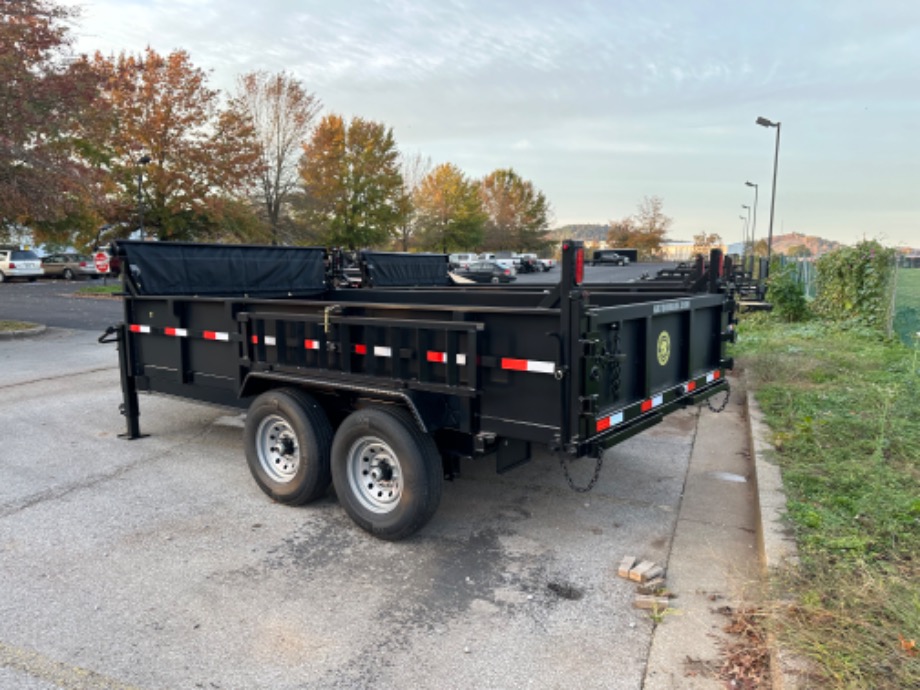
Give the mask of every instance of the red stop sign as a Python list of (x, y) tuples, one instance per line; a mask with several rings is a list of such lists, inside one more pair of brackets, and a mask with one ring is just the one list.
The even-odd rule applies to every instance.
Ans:
[(94, 259), (95, 266), (98, 272), (103, 273), (108, 273), (110, 269), (109, 262), (109, 258), (107, 253), (103, 251), (95, 252)]

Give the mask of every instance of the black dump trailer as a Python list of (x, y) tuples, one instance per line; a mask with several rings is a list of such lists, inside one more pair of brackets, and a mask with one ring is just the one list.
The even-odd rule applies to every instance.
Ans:
[(632, 248), (621, 248), (615, 247), (610, 250), (623, 257), (632, 263), (638, 263), (639, 260), (638, 255), (638, 249)]
[[(244, 439), (247, 462), (258, 487), (278, 502), (301, 505), (325, 494), (331, 482), (344, 509), (359, 526), (381, 538), (395, 540), (411, 535), (431, 518), (440, 500), (444, 478), (457, 470), (461, 458), (492, 457), (500, 473), (528, 460), (536, 445), (561, 455), (562, 464), (584, 456), (599, 459), (606, 449), (661, 421), (665, 414), (727, 389), (725, 343), (734, 337), (734, 301), (717, 272), (696, 281), (695, 293), (684, 284), (582, 284), (585, 260), (581, 242), (564, 241), (559, 284), (507, 286), (450, 285), (447, 256), (366, 253), (361, 257), (362, 289), (336, 287), (334, 260), (321, 248), (208, 245), (121, 241), (111, 249), (123, 263), (124, 322), (110, 328), (106, 340), (117, 339), (128, 438), (140, 438), (138, 392), (157, 393), (247, 410)], [(722, 267), (720, 256), (708, 265)]]

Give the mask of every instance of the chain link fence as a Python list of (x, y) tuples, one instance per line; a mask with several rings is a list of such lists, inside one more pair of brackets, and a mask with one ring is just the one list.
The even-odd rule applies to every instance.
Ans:
[(811, 300), (815, 298), (817, 293), (816, 282), (817, 271), (815, 263), (812, 259), (797, 259), (784, 256), (779, 256), (780, 269), (784, 271), (788, 267), (793, 267), (798, 284), (802, 286), (806, 299)]
[[(895, 261), (892, 265), (894, 276), (888, 322), (888, 332), (902, 340), (906, 345), (920, 348), (920, 262)], [(817, 294), (817, 269), (814, 261), (778, 256), (781, 269), (792, 268), (798, 284), (802, 286), (806, 299), (813, 300)]]
[(902, 263), (895, 268), (896, 272), (892, 300), (892, 308), (891, 331), (907, 345), (920, 348), (920, 268)]

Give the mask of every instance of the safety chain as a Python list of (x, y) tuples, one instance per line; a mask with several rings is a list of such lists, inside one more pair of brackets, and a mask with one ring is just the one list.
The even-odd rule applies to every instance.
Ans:
[(617, 399), (619, 393), (620, 381), (620, 375), (621, 369), (618, 355), (620, 354), (620, 331), (618, 326), (614, 331), (613, 346), (613, 361), (611, 377), (611, 384), (613, 399)]
[(730, 399), (731, 389), (726, 389), (725, 396), (723, 400), (718, 406), (719, 407), (714, 407), (711, 402), (711, 398), (706, 398), (706, 403), (711, 412), (718, 413), (723, 411), (726, 407)]
[(564, 454), (560, 452), (558, 454), (561, 465), (563, 469), (564, 475), (569, 487), (574, 491), (578, 493), (586, 493), (592, 490), (598, 481), (603, 461), (601, 455), (598, 456), (595, 467), (593, 476), (587, 485), (583, 487), (576, 486), (569, 472), (568, 465)]

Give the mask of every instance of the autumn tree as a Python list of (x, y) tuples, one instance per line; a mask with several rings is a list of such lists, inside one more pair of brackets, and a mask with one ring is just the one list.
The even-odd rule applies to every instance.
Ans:
[(304, 194), (299, 203), (302, 221), (308, 229), (313, 229), (326, 244), (351, 248), (383, 246), (394, 238), (408, 211), (400, 169), (398, 152), (392, 130), (379, 123), (355, 117), (347, 125), (341, 116), (333, 114), (322, 119), (305, 145), (300, 162), (300, 174)]
[(805, 243), (791, 246), (786, 252), (786, 255), (791, 258), (808, 258), (812, 257), (812, 251)]
[(178, 50), (163, 57), (150, 47), (141, 55), (120, 54), (117, 58), (106, 58), (97, 52), (93, 64), (105, 81), (103, 96), (114, 114), (113, 126), (107, 136), (110, 174), (120, 187), (121, 206), (116, 220), (132, 221), (139, 202), (144, 204), (144, 222), (159, 239), (216, 239), (221, 237), (221, 209), (228, 208), (226, 201), (238, 197), (251, 187), (253, 176), (259, 172), (258, 150), (250, 120), (234, 110), (219, 110), (218, 91), (208, 88), (206, 72), (193, 65), (187, 52)]
[(645, 197), (634, 215), (609, 223), (607, 242), (610, 247), (634, 248), (638, 250), (640, 260), (651, 258), (660, 255), (661, 247), (673, 222), (671, 218), (663, 213), (663, 201), (658, 197)]
[(417, 216), (418, 240), (423, 248), (446, 253), (452, 250), (469, 249), (481, 245), (486, 215), (483, 209), (479, 185), (464, 175), (456, 165), (448, 163), (437, 166), (420, 184), (413, 199)]
[(408, 251), (416, 233), (417, 227), (417, 214), (412, 200), (423, 181), (428, 176), (432, 169), (432, 162), (430, 157), (424, 156), (419, 151), (411, 155), (403, 155), (401, 159), (401, 170), (403, 181), (403, 195), (406, 211), (403, 221), (397, 229), (397, 245), (401, 251)]
[(72, 216), (89, 212), (83, 188), (90, 184), (91, 170), (83, 159), (93, 153), (84, 135), (100, 109), (93, 107), (96, 93), (96, 77), (85, 59), (73, 57), (67, 24), (75, 15), (74, 10), (62, 7), (49, 0), (0, 0), (0, 234), (11, 224), (28, 223), (39, 229), (52, 230)]
[(549, 226), (549, 205), (544, 194), (536, 189), (532, 182), (523, 179), (512, 169), (497, 169), (482, 180), (480, 189), (484, 211), (487, 217), (484, 229), (483, 248), (490, 250), (541, 250), (547, 245), (546, 236)]
[(253, 127), (259, 158), (257, 191), (270, 231), (271, 243), (277, 244), (286, 204), (299, 185), (298, 164), (304, 142), (308, 140), (315, 119), (322, 106), (317, 96), (307, 90), (301, 81), (285, 73), (272, 74), (262, 71), (258, 71), (239, 76), (236, 95), (229, 102), (229, 109), (244, 119), (248, 119)]
[(721, 236), (717, 233), (709, 233), (702, 231), (693, 236), (694, 243), (692, 251), (694, 255), (701, 254), (708, 256), (711, 249), (721, 246), (722, 242)]

